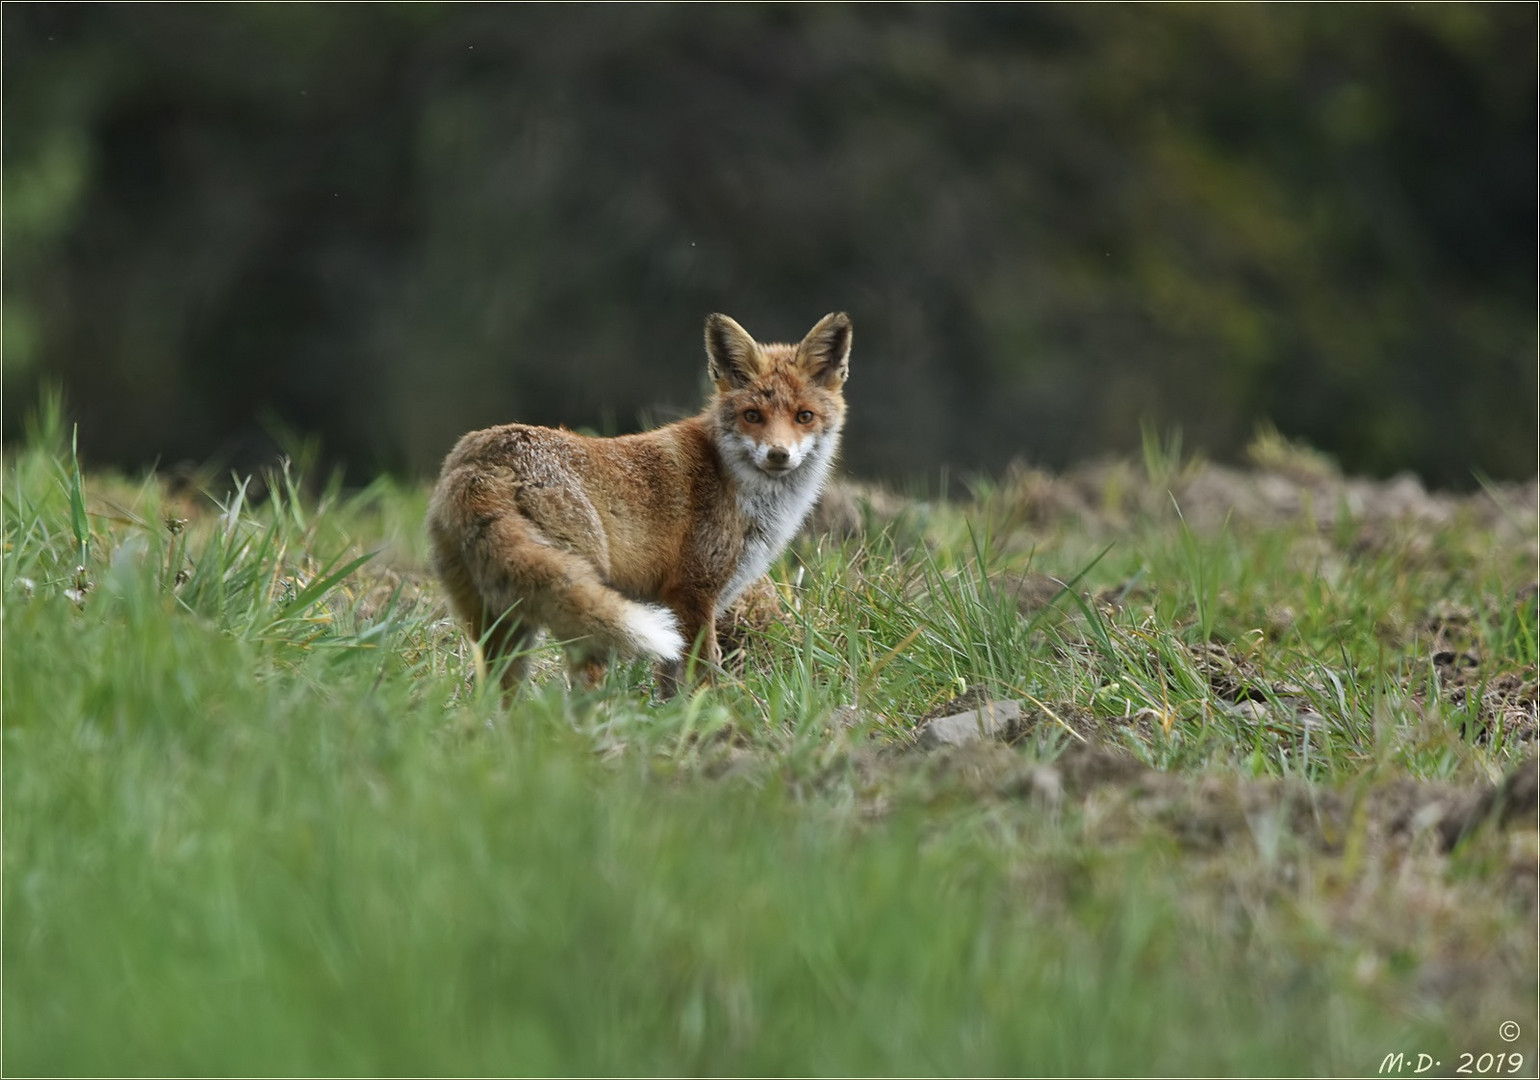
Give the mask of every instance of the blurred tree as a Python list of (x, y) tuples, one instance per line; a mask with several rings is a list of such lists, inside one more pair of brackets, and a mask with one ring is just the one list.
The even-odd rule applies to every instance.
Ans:
[(763, 339), (795, 337), (828, 309), (849, 309), (858, 329), (847, 459), (861, 474), (934, 476), (940, 466), (996, 468), (1017, 455), (1055, 463), (1137, 445), (1140, 420), (1184, 427), (1188, 444), (1230, 455), (1264, 419), (1373, 473), (1412, 467), (1439, 484), (1468, 484), (1472, 466), (1510, 478), (1535, 473), (1536, 10), (1531, 6), (804, 6), (24, 5), (4, 7), (6, 431), (47, 379), (63, 383), (92, 457), (132, 464), (212, 456), (244, 465), (271, 452), (265, 417), (313, 434), (360, 477), (376, 467), (428, 473), (461, 430), (510, 418), (618, 430), (694, 409), (701, 387), (700, 319), (724, 309)]

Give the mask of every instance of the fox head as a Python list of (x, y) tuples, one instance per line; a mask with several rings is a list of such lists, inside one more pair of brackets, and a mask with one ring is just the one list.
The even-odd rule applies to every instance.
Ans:
[(845, 409), (842, 389), (848, 375), (853, 326), (843, 312), (825, 315), (797, 345), (757, 343), (736, 321), (722, 314), (708, 315), (704, 329), (709, 372), (716, 389), (713, 412), (721, 451), (740, 482), (756, 483), (791, 476), (809, 462), (819, 462), (820, 473), (827, 466), (837, 445)]

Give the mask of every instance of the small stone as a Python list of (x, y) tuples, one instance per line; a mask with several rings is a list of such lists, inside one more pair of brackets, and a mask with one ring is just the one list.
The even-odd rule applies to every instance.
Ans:
[(942, 746), (961, 746), (987, 738), (1001, 738), (1006, 734), (1010, 724), (1020, 718), (1020, 704), (1013, 701), (991, 701), (977, 709), (932, 720), (919, 729), (917, 741), (919, 746), (926, 749), (933, 749)]
[(1266, 723), (1272, 719), (1272, 711), (1265, 702), (1246, 699), (1226, 706), (1226, 711), (1240, 719), (1252, 723)]
[(1306, 732), (1330, 729), (1331, 725), (1324, 715), (1308, 709), (1297, 714), (1296, 720)]

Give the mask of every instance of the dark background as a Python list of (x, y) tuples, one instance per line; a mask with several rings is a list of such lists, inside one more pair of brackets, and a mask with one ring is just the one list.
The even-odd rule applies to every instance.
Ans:
[(10, 439), (45, 385), (62, 385), (88, 461), (133, 467), (193, 460), (246, 468), (271, 456), (276, 428), (312, 435), (358, 481), (377, 469), (427, 476), (461, 431), (513, 418), (617, 432), (696, 411), (704, 386), (700, 323), (709, 310), (729, 312), (761, 340), (796, 339), (829, 309), (849, 310), (856, 326), (846, 462), (860, 476), (934, 480), (943, 468), (997, 470), (1016, 456), (1051, 465), (1136, 448), (1144, 421), (1222, 459), (1236, 456), (1262, 422), (1328, 451), (1355, 472), (1415, 469), (1434, 485), (1470, 486), (1473, 472), (1528, 479), (1536, 470), (1536, 10), (1534, 5), (1106, 6), (4, 5), (4, 425)]

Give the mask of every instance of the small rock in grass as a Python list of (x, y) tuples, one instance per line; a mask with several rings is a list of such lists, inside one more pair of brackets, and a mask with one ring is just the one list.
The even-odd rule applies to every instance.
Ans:
[(1297, 714), (1296, 719), (1305, 731), (1329, 730), (1331, 725), (1325, 716), (1312, 710), (1307, 709)]
[(943, 746), (960, 746), (987, 738), (1001, 738), (1005, 736), (1011, 723), (1020, 719), (1020, 704), (1013, 701), (990, 701), (977, 709), (931, 720), (918, 730), (918, 746), (929, 750)]
[(1253, 723), (1264, 723), (1272, 720), (1272, 711), (1265, 702), (1247, 699), (1226, 706), (1226, 711), (1245, 721)]

